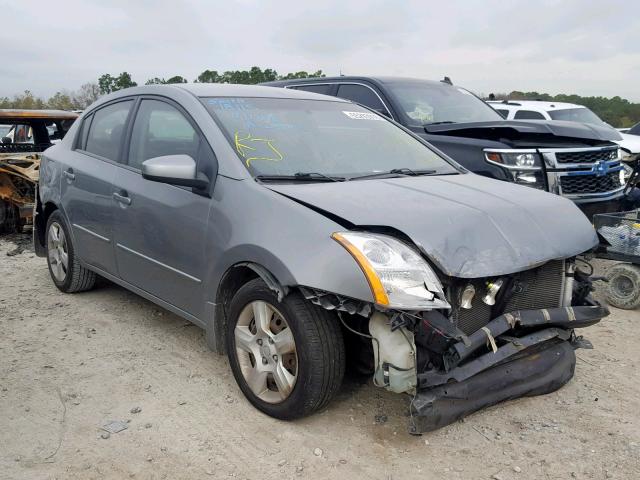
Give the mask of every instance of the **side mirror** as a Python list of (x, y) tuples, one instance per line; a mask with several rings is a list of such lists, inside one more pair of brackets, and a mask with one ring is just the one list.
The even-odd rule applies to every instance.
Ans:
[(11, 144), (12, 142), (12, 141), (11, 137), (2, 137), (2, 143), (5, 144)]
[(191, 187), (198, 189), (205, 189), (209, 184), (209, 179), (203, 174), (198, 174), (196, 168), (196, 163), (194, 159), (188, 155), (183, 154), (155, 157), (147, 160), (142, 163), (142, 177), (148, 180), (175, 185)]

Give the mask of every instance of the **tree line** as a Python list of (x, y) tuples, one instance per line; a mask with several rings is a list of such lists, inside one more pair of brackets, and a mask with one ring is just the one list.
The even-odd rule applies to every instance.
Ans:
[[(102, 95), (126, 88), (139, 85), (127, 71), (118, 74), (103, 74), (94, 82), (88, 82), (75, 91), (59, 91), (47, 99), (35, 96), (28, 90), (12, 98), (0, 96), (0, 108), (42, 109), (49, 108), (67, 110), (83, 110)], [(552, 95), (547, 93), (514, 91), (510, 93), (503, 93), (492, 95), (494, 99), (523, 100), (541, 100), (574, 103), (588, 107), (606, 122), (616, 127), (628, 127), (640, 122), (640, 103), (634, 103), (617, 96), (610, 98), (599, 96), (585, 97), (573, 94), (564, 94)], [(257, 84), (268, 81), (326, 76), (320, 69), (314, 72), (300, 71), (280, 74), (274, 69), (254, 66), (248, 70), (232, 70), (220, 72), (216, 70), (205, 70), (192, 81), (199, 83)], [(187, 83), (187, 79), (179, 74), (168, 78), (153, 77), (145, 81), (144, 85)]]

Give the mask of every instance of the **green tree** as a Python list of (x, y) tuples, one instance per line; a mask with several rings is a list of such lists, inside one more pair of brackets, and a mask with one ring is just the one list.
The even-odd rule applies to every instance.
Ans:
[(56, 92), (46, 103), (47, 108), (53, 109), (64, 110), (73, 110), (78, 108), (72, 98), (70, 94), (61, 92)]
[(115, 77), (109, 74), (105, 74), (99, 77), (98, 82), (99, 88), (101, 94), (106, 94), (110, 93), (126, 88), (133, 87), (137, 86), (137, 83), (133, 81), (130, 74), (126, 71)]
[(168, 84), (173, 84), (185, 83), (189, 82), (183, 77), (179, 75), (176, 75), (166, 80), (167, 85)]
[(163, 78), (155, 77), (150, 79), (145, 82), (145, 85), (166, 84), (168, 82)]

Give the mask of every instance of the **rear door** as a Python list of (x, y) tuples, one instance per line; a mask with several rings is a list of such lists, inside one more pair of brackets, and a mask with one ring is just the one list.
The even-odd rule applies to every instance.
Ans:
[(154, 157), (177, 154), (187, 154), (197, 161), (198, 169), (213, 180), (217, 169), (212, 150), (193, 121), (179, 105), (160, 97), (142, 97), (133, 122), (127, 149), (127, 163), (118, 169), (113, 184), (114, 226), (117, 266), (120, 277), (129, 283), (195, 316), (200, 316), (202, 307), (202, 280), (206, 267), (203, 261), (205, 236), (210, 203), (210, 197), (195, 193), (192, 189), (145, 180), (141, 174), (141, 162)]
[(127, 123), (134, 102), (131, 99), (112, 103), (100, 108), (83, 119), (83, 123), (76, 139), (75, 147), (64, 160), (62, 167), (61, 192), (62, 205), (73, 232), (76, 252), (83, 261), (108, 273), (116, 275), (116, 271), (113, 247), (113, 211), (112, 184), (120, 157)]

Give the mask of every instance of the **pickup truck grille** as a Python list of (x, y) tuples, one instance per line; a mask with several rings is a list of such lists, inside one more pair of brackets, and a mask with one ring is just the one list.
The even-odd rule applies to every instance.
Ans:
[(593, 163), (597, 161), (610, 161), (618, 159), (618, 152), (617, 148), (611, 148), (613, 149), (590, 151), (558, 152), (556, 154), (556, 161), (559, 163)]
[(510, 312), (518, 310), (548, 308), (561, 306), (564, 277), (564, 260), (549, 261), (540, 267), (515, 274), (509, 276), (514, 278), (514, 293), (507, 302), (503, 312), (492, 312), (492, 307), (482, 302), (485, 280), (472, 281), (476, 289), (476, 294), (473, 299), (471, 309), (463, 309), (459, 307), (459, 296), (464, 288), (464, 283), (454, 295), (454, 299), (451, 299), (452, 311), (450, 318), (460, 330), (469, 335), (486, 325), (491, 319), (505, 312)]
[(581, 194), (604, 193), (612, 191), (621, 188), (619, 171), (614, 171), (602, 176), (588, 175), (564, 176), (560, 177), (560, 185), (563, 194)]

